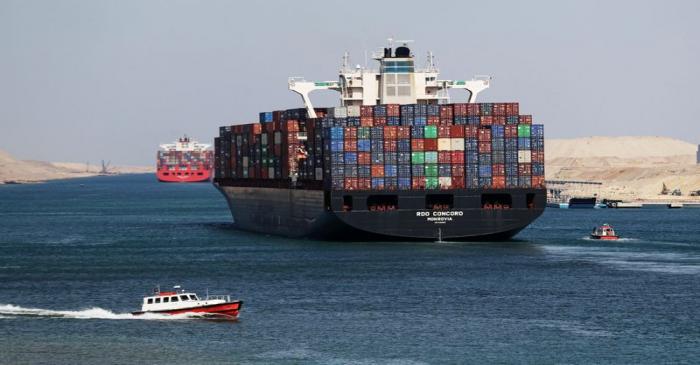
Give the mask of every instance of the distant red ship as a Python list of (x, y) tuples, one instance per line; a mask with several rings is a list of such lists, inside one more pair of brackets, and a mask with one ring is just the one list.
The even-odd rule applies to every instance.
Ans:
[(157, 156), (157, 170), (156, 174), (159, 181), (164, 182), (205, 182), (210, 181), (212, 175), (213, 159), (213, 153), (210, 149), (210, 145), (200, 143), (185, 136), (173, 143), (160, 145), (160, 149)]

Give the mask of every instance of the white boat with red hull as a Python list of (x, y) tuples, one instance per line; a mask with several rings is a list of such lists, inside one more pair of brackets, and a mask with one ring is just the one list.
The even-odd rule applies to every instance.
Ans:
[(195, 293), (181, 290), (179, 286), (175, 286), (173, 291), (162, 291), (155, 289), (153, 295), (144, 297), (141, 311), (132, 312), (133, 315), (140, 315), (148, 313), (166, 314), (170, 315), (185, 314), (195, 314), (208, 318), (237, 319), (242, 306), (242, 301), (238, 300), (231, 300), (229, 295), (207, 295), (204, 299), (200, 299)]

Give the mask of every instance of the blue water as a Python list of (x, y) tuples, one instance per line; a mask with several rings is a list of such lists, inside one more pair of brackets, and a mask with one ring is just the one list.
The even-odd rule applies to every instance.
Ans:
[[(700, 210), (550, 210), (512, 241), (500, 243), (348, 243), (303, 241), (239, 232), (229, 226), (230, 216), (223, 198), (210, 184), (157, 184), (152, 177), (135, 175), (71, 180), (31, 185), (0, 186), (0, 364), (148, 363), (157, 364), (210, 363), (310, 363), (314, 364), (431, 363), (638, 363), (699, 362), (700, 355)], [(139, 308), (141, 298), (157, 283), (164, 287), (175, 284), (201, 292), (231, 293), (245, 302), (238, 322), (132, 317), (128, 312)], [(608, 222), (627, 238), (618, 242), (601, 242), (585, 239), (592, 226)]]

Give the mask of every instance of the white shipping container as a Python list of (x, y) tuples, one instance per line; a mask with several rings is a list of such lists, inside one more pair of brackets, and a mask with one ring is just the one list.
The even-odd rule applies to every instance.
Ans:
[(347, 106), (347, 116), (350, 117), (359, 117), (360, 115), (360, 106), (358, 105), (350, 105), (352, 106)]
[(464, 151), (465, 149), (465, 142), (464, 138), (452, 138), (451, 141), (451, 150), (454, 151)]
[(518, 151), (518, 163), (531, 163), (531, 151), (527, 150), (522, 150)]
[(274, 179), (275, 177), (275, 171), (274, 167), (269, 167), (268, 170), (268, 178), (270, 179)]
[(321, 168), (315, 168), (315, 179), (318, 180), (323, 180), (323, 169)]
[(332, 116), (336, 118), (346, 118), (347, 116), (347, 107), (341, 106), (337, 107), (332, 108)]
[(439, 177), (438, 182), (440, 189), (447, 189), (451, 188), (452, 177)]
[(242, 159), (242, 164), (244, 168), (247, 168), (249, 163), (249, 159), (248, 156), (243, 156)]
[(451, 138), (438, 138), (438, 151), (448, 151), (452, 150), (452, 147)]

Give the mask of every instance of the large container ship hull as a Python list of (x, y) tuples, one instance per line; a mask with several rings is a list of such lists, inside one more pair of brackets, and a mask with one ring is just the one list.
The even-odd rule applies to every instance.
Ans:
[[(243, 230), (299, 238), (303, 237), (332, 240), (498, 240), (511, 238), (542, 214), (546, 201), (545, 189), (474, 189), (454, 190), (449, 192), (453, 199), (451, 207), (439, 210), (426, 209), (426, 192), (410, 191), (403, 192), (349, 191), (339, 192), (333, 191), (262, 187), (231, 186), (217, 181), (216, 186), (225, 197), (231, 210), (235, 227)], [(369, 211), (366, 202), (375, 196), (391, 196), (397, 199), (397, 209), (390, 211)], [(483, 197), (493, 195), (509, 195), (513, 201), (510, 209), (483, 209)], [(436, 195), (446, 196), (446, 191), (436, 191)], [(352, 209), (348, 210), (347, 205), (351, 200)]]

